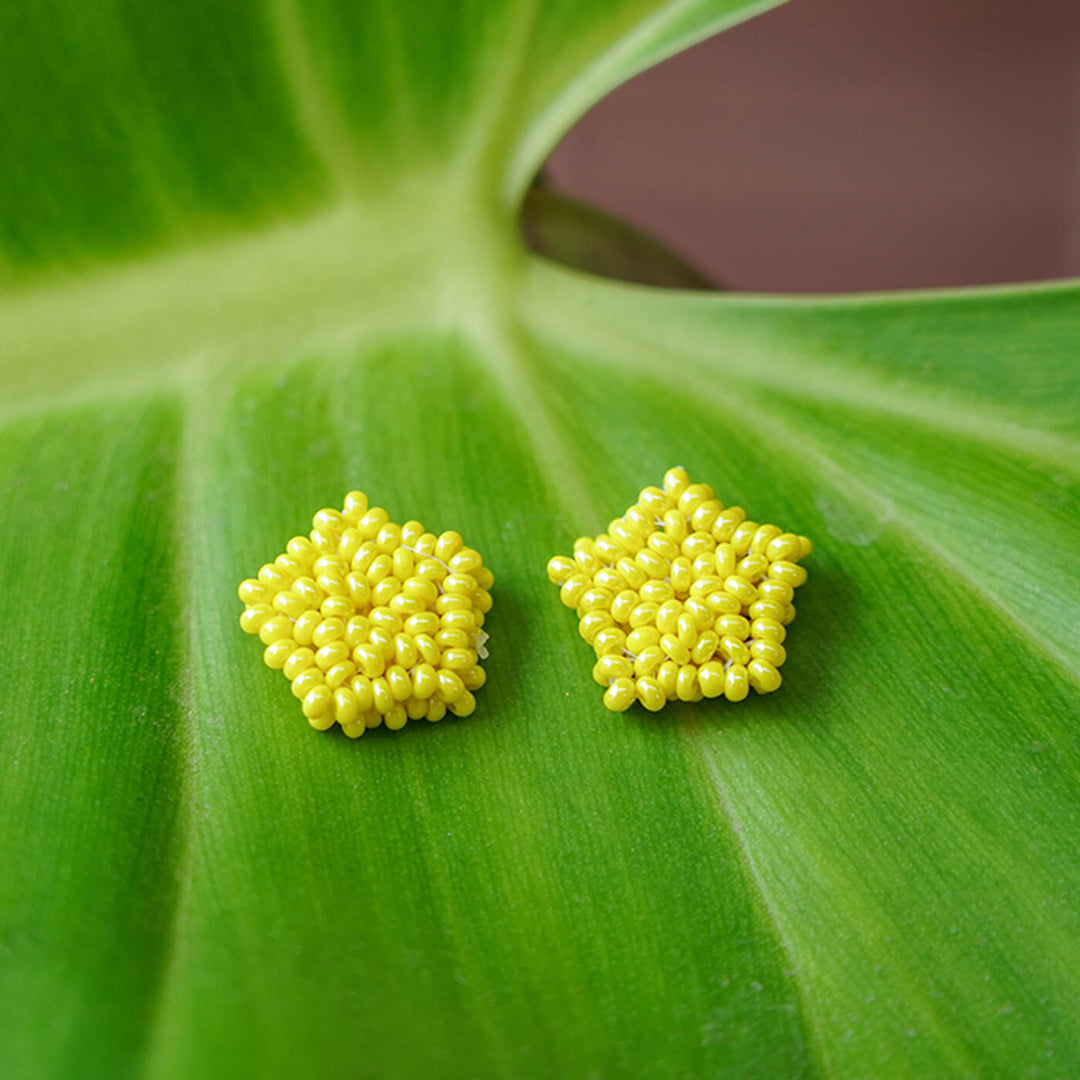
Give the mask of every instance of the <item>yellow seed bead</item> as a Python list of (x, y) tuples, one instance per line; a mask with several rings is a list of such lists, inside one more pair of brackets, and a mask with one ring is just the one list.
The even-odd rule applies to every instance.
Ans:
[(673, 499), (678, 499), (690, 484), (690, 480), (685, 468), (679, 466), (668, 469), (663, 479), (663, 489), (665, 494)]
[(656, 614), (655, 624), (661, 634), (672, 634), (677, 630), (678, 620), (684, 609), (681, 601), (672, 599), (661, 604)]
[(323, 572), (317, 577), (315, 583), (319, 591), (325, 596), (332, 596), (341, 597), (348, 596), (348, 588), (345, 577), (337, 573), (331, 572)]
[(684, 515), (675, 508), (664, 514), (663, 523), (665, 532), (675, 542), (681, 544), (690, 533), (688, 523)]
[(657, 680), (648, 676), (636, 679), (636, 691), (638, 699), (649, 712), (656, 712), (663, 708), (667, 701), (667, 697)]
[(655, 676), (668, 701), (673, 701), (677, 699), (677, 685), (678, 673), (680, 669), (677, 663), (669, 659), (660, 666)]
[(434, 694), (439, 686), (438, 678), (436, 670), (433, 666), (427, 663), (421, 663), (415, 667), (411, 674), (413, 696), (421, 700), (426, 700)]
[(683, 596), (691, 589), (693, 582), (693, 572), (690, 560), (685, 556), (679, 555), (672, 561), (670, 575), (671, 584), (676, 596)]
[(428, 701), (410, 697), (404, 704), (405, 709), (408, 719), (413, 720), (418, 720), (425, 717), (428, 709)]
[(772, 641), (779, 644), (783, 643), (786, 637), (786, 630), (783, 624), (774, 618), (757, 618), (750, 624), (751, 635), (754, 639)]
[(560, 597), (563, 604), (570, 608), (578, 608), (581, 598), (590, 587), (590, 580), (583, 573), (575, 573), (564, 582), (560, 591)]
[(493, 600), (489, 592), (483, 589), (479, 589), (474, 595), (473, 602), (477, 610), (482, 613), (486, 613), (491, 610), (493, 604)]
[(284, 675), (291, 681), (315, 663), (315, 654), (311, 649), (301, 647), (293, 651), (287, 659), (282, 668)]
[(640, 596), (643, 601), (662, 604), (674, 598), (675, 592), (671, 584), (667, 581), (655, 580), (649, 580), (640, 588)]
[(289, 618), (283, 615), (277, 615), (263, 622), (258, 631), (260, 639), (264, 645), (269, 645), (282, 639), (291, 638), (293, 623)]
[(789, 604), (786, 608), (783, 616), (780, 620), (785, 626), (790, 624), (796, 617), (796, 609), (793, 605)]
[(411, 634), (399, 633), (394, 636), (394, 656), (396, 663), (407, 670), (416, 665), (419, 659), (419, 651)]
[(647, 544), (648, 548), (659, 557), (670, 562), (680, 556), (680, 547), (672, 538), (662, 532), (654, 532), (648, 537)]
[(750, 653), (753, 658), (766, 661), (778, 669), (786, 662), (787, 655), (784, 646), (774, 641), (764, 640), (753, 640), (750, 645)]
[(443, 652), (442, 663), (442, 668), (459, 672), (467, 670), (477, 662), (477, 655), (475, 651), (469, 648), (450, 648)]
[(794, 589), (789, 584), (767, 578), (759, 584), (759, 598), (785, 606), (793, 601)]
[(297, 647), (295, 641), (289, 638), (283, 638), (275, 641), (266, 647), (263, 654), (263, 659), (266, 666), (274, 670), (282, 670)]
[(719, 653), (736, 664), (745, 665), (751, 661), (751, 655), (749, 649), (745, 642), (736, 637), (727, 636), (720, 638)]
[(603, 703), (610, 710), (616, 712), (624, 712), (636, 701), (637, 692), (634, 680), (626, 676), (615, 680), (608, 688), (603, 697)]
[(335, 719), (343, 726), (355, 723), (359, 712), (356, 695), (347, 687), (340, 687), (333, 693), (332, 704)]
[(549, 560), (547, 567), (548, 579), (554, 584), (560, 586), (571, 576), (579, 570), (574, 560), (561, 556), (556, 556)]
[(760, 598), (748, 607), (748, 615), (752, 620), (767, 619), (782, 621), (787, 605), (771, 601), (764, 600)]
[(420, 602), (426, 608), (431, 606), (437, 601), (439, 594), (437, 584), (424, 577), (414, 575), (406, 579), (402, 588), (402, 594), (409, 598)]
[(346, 635), (346, 625), (341, 619), (334, 618), (324, 620), (313, 630), (312, 641), (317, 649), (333, 641), (344, 640)]
[(478, 690), (485, 685), (487, 676), (483, 668), (477, 664), (461, 673), (462, 680), (467, 690), (472, 691)]
[(800, 535), (798, 538), (800, 543), (800, 549), (799, 556), (800, 560), (808, 557), (813, 552), (813, 546), (812, 542), (808, 537)]
[(632, 629), (636, 629), (653, 624), (660, 606), (655, 603), (643, 602), (633, 609), (630, 616), (629, 624)]
[(592, 611), (581, 617), (579, 621), (579, 632), (582, 638), (588, 642), (592, 643), (600, 632), (614, 626), (614, 621), (609, 611)]
[(441, 661), (442, 650), (435, 643), (434, 638), (427, 634), (423, 633), (414, 635), (414, 639), (423, 661), (433, 666), (438, 666)]
[(605, 588), (617, 594), (627, 588), (626, 583), (617, 569), (613, 567), (603, 566), (596, 574), (593, 579), (593, 586)]
[(369, 631), (369, 644), (376, 648), (387, 663), (391, 662), (394, 656), (393, 634), (387, 629), (373, 626)]
[(437, 672), (440, 696), (445, 703), (450, 704), (457, 700), (465, 691), (464, 683), (457, 672), (443, 668)]
[(495, 580), (494, 574), (489, 567), (481, 566), (472, 575), (478, 586), (481, 591), (488, 591), (493, 587)]
[(440, 616), (431, 611), (418, 613), (407, 618), (404, 624), (404, 631), (414, 636), (422, 634), (432, 635), (438, 632), (442, 627)]
[(404, 582), (414, 577), (416, 558), (415, 553), (406, 548), (398, 546), (392, 553), (392, 573), (399, 581)]
[(354, 525), (364, 540), (374, 540), (385, 523), (389, 521), (389, 515), (386, 510), (380, 507), (372, 507), (367, 510)]
[(606, 564), (613, 564), (624, 554), (624, 550), (613, 537), (603, 532), (596, 538), (594, 550), (596, 557)]
[(346, 565), (339, 567), (344, 574), (350, 567), (351, 561), (363, 542), (359, 532), (354, 528), (347, 528), (343, 533), (339, 542), (336, 556), (322, 556), (315, 562), (317, 567), (326, 560), (332, 558), (338, 558)]
[(350, 650), (345, 640), (335, 640), (321, 647), (315, 653), (315, 663), (324, 671), (328, 671), (331, 667), (344, 661), (350, 657)]
[(653, 518), (662, 516), (673, 505), (672, 500), (663, 490), (654, 486), (649, 486), (641, 491), (638, 500), (638, 504), (646, 514)]
[(371, 587), (367, 580), (366, 575), (355, 570), (345, 577), (350, 599), (359, 607), (365, 607), (370, 603)]
[(733, 532), (730, 538), (730, 542), (737, 556), (742, 557), (749, 553), (750, 546), (760, 524), (751, 520), (744, 520)]
[(355, 614), (356, 606), (350, 599), (343, 597), (328, 597), (319, 605), (319, 611), (323, 618), (338, 618), (346, 620)]
[(733, 664), (726, 672), (724, 684), (724, 695), (727, 700), (734, 703), (744, 700), (748, 694), (750, 685), (748, 671), (744, 665)]
[(798, 535), (791, 533), (783, 533), (771, 540), (765, 550), (765, 554), (770, 561), (797, 561), (801, 555), (801, 545)]
[(691, 597), (684, 603), (684, 610), (693, 620), (698, 632), (712, 628), (715, 618), (708, 606)]
[(636, 556), (644, 548), (644, 542), (641, 534), (622, 521), (612, 523), (610, 534), (621, 551), (627, 554)]
[(326, 731), (333, 727), (336, 722), (332, 713), (329, 709), (318, 717), (309, 717), (308, 722), (311, 727), (318, 731)]
[(779, 688), (782, 682), (782, 676), (776, 667), (767, 661), (759, 659), (754, 659), (747, 665), (747, 669), (751, 685), (759, 694), (763, 694), (772, 692)]
[(449, 562), (463, 547), (463, 541), (460, 535), (454, 531), (446, 531), (438, 536), (434, 552), (435, 558), (445, 563)]
[(609, 590), (594, 588), (590, 588), (583, 593), (578, 604), (578, 609), (582, 614), (599, 610), (609, 610), (615, 597)]
[(475, 711), (476, 706), (476, 702), (475, 698), (469, 690), (463, 689), (461, 694), (452, 702), (448, 706), (449, 710), (457, 717), (462, 718), (469, 716)]
[(384, 716), (384, 722), (388, 730), (395, 731), (400, 730), (405, 727), (408, 720), (408, 715), (402, 704), (398, 703), (393, 706)]
[(291, 688), (293, 695), (302, 701), (310, 690), (324, 682), (324, 677), (322, 671), (316, 667), (312, 666), (303, 671), (291, 681)]
[(707, 499), (698, 504), (691, 515), (690, 524), (694, 531), (710, 532), (718, 519), (723, 507), (720, 502), (714, 499)]
[(682, 554), (693, 561), (702, 555), (710, 554), (715, 551), (715, 542), (709, 534), (703, 533), (693, 533), (683, 540), (681, 546)]
[(650, 550), (645, 549), (638, 552), (634, 559), (635, 565), (650, 578), (661, 579), (667, 576), (670, 568), (668, 562)]
[(752, 604), (757, 599), (757, 590), (755, 586), (736, 574), (728, 577), (724, 583), (724, 590), (744, 605)]
[(637, 676), (651, 676), (667, 658), (662, 648), (658, 646), (650, 646), (641, 651), (634, 662), (634, 671)]
[(711, 660), (715, 656), (719, 643), (719, 635), (713, 630), (706, 630), (699, 637), (691, 652), (691, 661), (700, 666)]
[(257, 579), (244, 579), (238, 588), (238, 598), (247, 605), (267, 604), (273, 598), (273, 590), (264, 583)]
[(342, 730), (347, 737), (351, 739), (355, 739), (362, 736), (366, 730), (366, 726), (361, 720), (357, 720), (351, 723), (342, 723)]
[(274, 564), (267, 564), (260, 568), (257, 577), (270, 590), (275, 592), (281, 589), (287, 589), (291, 583), (292, 578)]
[(331, 689), (335, 690), (345, 684), (356, 672), (356, 665), (350, 659), (336, 664), (325, 672), (325, 682)]
[(606, 686), (614, 679), (632, 677), (634, 673), (634, 665), (627, 657), (613, 655), (606, 655), (598, 660), (593, 669), (593, 678), (599, 685)]
[(450, 575), (446, 566), (433, 558), (425, 558), (414, 567), (414, 575), (437, 585), (443, 581)]
[(598, 632), (592, 643), (598, 657), (610, 654), (621, 655), (627, 640), (626, 633), (614, 626), (610, 626), (603, 629)]
[(274, 565), (287, 574), (290, 583), (302, 575), (306, 572), (306, 564), (290, 556), (284, 554), (278, 556), (274, 561)]
[(446, 715), (446, 707), (445, 703), (435, 697), (428, 702), (425, 718), (428, 722), (438, 722)]
[(371, 680), (382, 675), (385, 669), (385, 660), (381, 649), (371, 644), (364, 644), (355, 648), (352, 653), (352, 657), (363, 674)]
[(654, 517), (636, 503), (628, 508), (623, 520), (628, 527), (644, 538), (649, 536), (654, 531)]
[(261, 627), (265, 622), (274, 617), (274, 611), (268, 604), (259, 602), (246, 609), (240, 617), (241, 629), (250, 634), (258, 633)]
[(333, 554), (337, 551), (338, 534), (329, 529), (323, 529), (315, 528), (309, 534), (313, 547), (319, 555)]
[(388, 606), (389, 610), (403, 619), (425, 610), (424, 603), (412, 597), (405, 596), (400, 592), (391, 599)]
[(349, 522), (355, 525), (368, 510), (368, 499), (365, 493), (357, 490), (349, 492), (344, 498), (343, 517)]
[(639, 594), (632, 590), (624, 589), (617, 594), (611, 604), (610, 613), (615, 622), (624, 624), (628, 622), (630, 614), (640, 601)]
[(397, 703), (384, 676), (372, 679), (372, 689), (374, 708), (384, 717)]
[(625, 646), (628, 651), (634, 654), (640, 654), (645, 648), (658, 645), (661, 637), (659, 630), (654, 626), (642, 626), (629, 633), (626, 638)]
[(323, 716), (329, 711), (332, 699), (332, 691), (323, 683), (312, 688), (304, 698), (302, 704), (304, 715), (310, 719)]
[(360, 673), (349, 680), (349, 687), (357, 698), (359, 712), (363, 714), (373, 710), (374, 704), (373, 685), (371, 679)]
[(680, 493), (677, 502), (677, 509), (689, 518), (702, 503), (712, 499), (714, 493), (712, 487), (706, 484), (691, 484)]
[(705, 606), (710, 613), (715, 616), (730, 614), (731, 615), (739, 615), (742, 610), (742, 604), (735, 598), (721, 588), (718, 592), (710, 593), (705, 600)]
[(626, 588), (636, 591), (649, 579), (648, 575), (637, 566), (636, 562), (628, 557), (623, 557), (616, 562), (615, 568), (621, 577)]
[(383, 723), (383, 715), (373, 708), (363, 714), (363, 718), (366, 728), (369, 729), (380, 727)]
[(782, 530), (771, 524), (761, 524), (755, 532), (751, 540), (749, 551), (753, 554), (764, 555), (771, 541), (782, 535)]
[(796, 563), (780, 561), (771, 564), (768, 572), (770, 579), (777, 580), (796, 588), (802, 585), (807, 580), (807, 572), (803, 567)]
[(716, 618), (714, 626), (715, 632), (722, 638), (728, 636), (743, 640), (750, 636), (750, 621), (742, 615), (723, 615)]
[(401, 583), (395, 576), (387, 576), (374, 586), (371, 592), (371, 603), (373, 607), (386, 606), (401, 591)]
[(678, 617), (676, 635), (680, 643), (688, 650), (692, 650), (698, 639), (698, 630), (696, 620), (690, 612), (685, 612)]
[(679, 700), (686, 702), (692, 701), (698, 692), (698, 668), (692, 664), (687, 664), (679, 668), (676, 684), (676, 693)]
[(705, 577), (712, 577), (715, 569), (715, 553), (711, 551), (701, 553), (694, 558), (691, 565), (692, 577), (693, 580), (699, 580)]
[(433, 559), (438, 539), (433, 533), (428, 532), (424, 532), (418, 540), (412, 545), (420, 556)]
[(392, 558), (384, 553), (379, 553), (371, 562), (366, 572), (366, 578), (372, 589), (389, 576), (392, 576), (393, 566)]
[(472, 574), (482, 566), (482, 559), (479, 553), (470, 548), (464, 547), (448, 560), (448, 564), (451, 570), (455, 575)]
[(392, 695), (395, 701), (402, 702), (408, 699), (412, 694), (412, 681), (409, 674), (403, 666), (395, 664), (387, 668), (384, 677)]
[[(691, 652), (675, 636), (669, 633), (661, 638), (660, 647), (667, 657), (681, 667), (689, 662)], [(641, 672), (646, 675), (649, 672)]]
[(276, 594), (272, 605), (275, 610), (285, 616), (290, 620), (294, 620), (311, 607), (309, 603), (291, 591)]
[(770, 566), (769, 560), (763, 555), (751, 554), (741, 559), (736, 568), (736, 573), (750, 582), (755, 583), (765, 576)]
[(698, 676), (698, 684), (705, 698), (716, 698), (724, 692), (725, 680), (725, 673), (723, 665), (716, 661), (709, 661), (700, 666)]
[(469, 634), (477, 629), (477, 613), (470, 609), (456, 609), (445, 612), (441, 617), (441, 630), (459, 630)]
[(418, 543), (425, 534), (424, 526), (418, 521), (414, 520), (409, 520), (402, 526), (401, 537), (401, 542), (402, 546), (412, 549), (416, 548)]

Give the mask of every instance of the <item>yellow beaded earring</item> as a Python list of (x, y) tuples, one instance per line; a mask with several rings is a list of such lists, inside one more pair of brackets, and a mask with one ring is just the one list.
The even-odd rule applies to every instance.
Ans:
[(322, 509), (314, 516), (312, 532), (289, 541), (285, 552), (239, 585), (239, 596), (246, 606), (239, 623), (246, 632), (259, 635), (265, 647), (263, 658), (268, 667), (284, 671), (311, 727), (326, 731), (337, 722), (351, 739), (380, 724), (397, 731), (410, 719), (441, 720), (447, 711), (464, 718), (475, 710), (474, 692), (487, 678), (478, 661), (487, 657), (484, 616), (490, 609), (494, 577), (477, 552), (465, 546), (457, 532), (430, 533), (416, 520), (397, 526), (383, 508), (369, 508), (366, 494), (356, 491), (347, 495), (342, 510)]
[(574, 544), (574, 557), (553, 557), (548, 564), (549, 579), (560, 587), (562, 603), (578, 612), (580, 635), (593, 646), (597, 657), (593, 678), (606, 689), (603, 702), (611, 711), (626, 711), (636, 700), (653, 713), (674, 699), (690, 702), (722, 696), (734, 703), (746, 698), (751, 687), (761, 695), (780, 688), (786, 627), (795, 617), (794, 590), (806, 581), (806, 570), (798, 563), (813, 550), (809, 538), (747, 520), (741, 507), (723, 507), (708, 484), (692, 484), (684, 468), (669, 469), (661, 488), (645, 487), (634, 505), (597, 538), (581, 538)]

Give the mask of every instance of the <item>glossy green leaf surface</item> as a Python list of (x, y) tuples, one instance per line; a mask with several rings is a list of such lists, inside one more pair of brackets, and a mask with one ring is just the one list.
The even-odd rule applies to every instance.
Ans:
[[(622, 78), (756, 9), (739, 1), (463, 3), (75, 4), (5, 8), (0, 81), (0, 499), (0, 648), (0, 1075), (6, 1077), (521, 1076), (749, 1077), (1070, 1076), (1080, 1060), (1080, 628), (1080, 290), (1074, 285), (827, 300), (669, 292), (594, 279), (526, 254), (515, 212), (545, 154), (577, 117)], [(237, 626), (236, 584), (356, 486), (396, 516), (461, 531), (497, 573), (487, 683), (474, 717), (349, 740), (310, 731), (285, 683)], [(609, 714), (591, 677), (591, 654), (545, 575), (546, 559), (604, 525), (676, 462), (751, 513), (815, 538), (781, 691), (765, 698)]]

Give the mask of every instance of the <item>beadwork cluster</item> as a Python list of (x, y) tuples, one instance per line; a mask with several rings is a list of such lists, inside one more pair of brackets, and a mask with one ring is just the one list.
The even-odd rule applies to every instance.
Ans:
[(750, 688), (764, 694), (780, 687), (786, 627), (795, 618), (794, 590), (806, 580), (806, 570), (797, 563), (813, 549), (809, 539), (748, 520), (740, 507), (725, 508), (708, 484), (691, 484), (684, 468), (673, 468), (664, 477), (663, 488), (645, 487), (637, 502), (595, 539), (581, 538), (574, 545), (574, 558), (557, 556), (548, 563), (549, 578), (560, 587), (563, 604), (578, 611), (580, 635), (593, 646), (597, 657), (593, 678), (606, 689), (603, 702), (612, 711), (623, 712), (637, 701), (654, 713), (675, 699), (691, 702), (722, 696), (733, 703), (745, 699)]
[(383, 723), (393, 731), (402, 728), (408, 719), (441, 720), (447, 711), (463, 718), (475, 710), (474, 692), (486, 682), (478, 660), (486, 656), (484, 618), (491, 605), (492, 573), (456, 532), (430, 533), (416, 520), (397, 526), (383, 508), (369, 508), (366, 494), (354, 491), (346, 497), (343, 510), (323, 509), (314, 516), (311, 534), (290, 539), (285, 553), (239, 586), (238, 594), (247, 607), (239, 619), (243, 630), (261, 637), (266, 665), (284, 672), (312, 727), (325, 731), (337, 722), (351, 739)]

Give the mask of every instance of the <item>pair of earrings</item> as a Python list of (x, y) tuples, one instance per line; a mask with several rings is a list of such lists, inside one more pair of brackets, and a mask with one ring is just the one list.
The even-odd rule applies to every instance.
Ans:
[[(337, 723), (351, 739), (380, 724), (397, 731), (410, 719), (440, 720), (447, 714), (470, 716), (487, 675), (479, 662), (487, 657), (485, 617), (492, 605), (493, 573), (456, 532), (430, 533), (417, 520), (398, 526), (362, 492), (351, 492), (340, 510), (320, 509), (309, 535), (290, 539), (285, 552), (239, 585), (241, 628), (262, 638), (266, 666), (283, 671), (311, 727), (325, 731)], [(692, 484), (684, 469), (674, 468), (599, 536), (576, 541), (573, 556), (551, 558), (547, 570), (565, 605), (578, 611), (580, 635), (595, 649), (594, 679), (605, 688), (604, 705), (621, 712), (637, 701), (654, 713), (671, 700), (694, 701), (722, 696), (733, 702), (780, 687), (786, 628), (794, 618), (793, 591), (807, 579), (800, 562), (813, 548), (808, 538), (747, 520), (741, 507), (724, 508), (708, 485)]]

